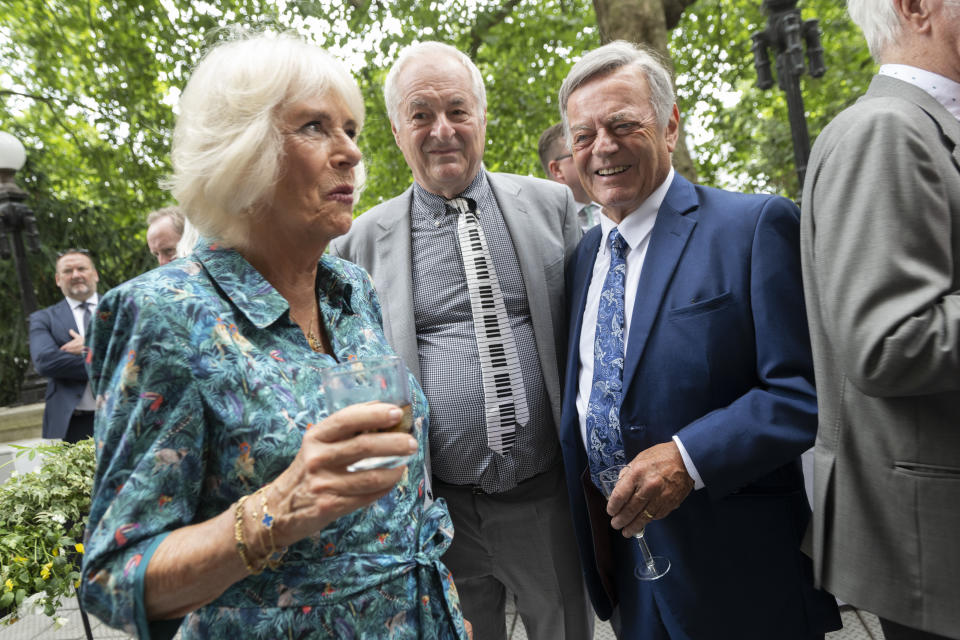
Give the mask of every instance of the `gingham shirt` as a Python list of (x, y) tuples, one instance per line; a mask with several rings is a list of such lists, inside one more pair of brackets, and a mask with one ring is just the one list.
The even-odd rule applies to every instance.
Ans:
[(559, 448), (538, 357), (528, 301), (515, 249), (485, 171), (481, 171), (462, 195), (477, 202), (477, 214), (491, 254), (518, 349), (530, 416), (529, 425), (519, 428), (515, 445), (506, 456), (499, 456), (487, 447), (481, 370), (467, 285), (458, 241), (456, 213), (446, 207), (444, 198), (426, 191), (418, 184), (414, 185), (411, 218), (413, 300), (423, 389), (430, 404), (430, 437), (433, 474), (443, 482), (460, 485), (478, 485), (490, 494), (506, 491), (523, 481), (548, 469), (559, 461)]

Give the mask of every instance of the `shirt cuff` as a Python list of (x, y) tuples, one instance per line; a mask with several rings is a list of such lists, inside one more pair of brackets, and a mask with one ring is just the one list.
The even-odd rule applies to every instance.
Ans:
[(676, 434), (672, 438), (678, 448), (687, 472), (694, 481), (694, 490), (698, 490), (706, 487), (700, 476), (692, 459), (685, 448), (682, 442)]
[(145, 603), (145, 576), (147, 567), (155, 551), (169, 532), (164, 532), (151, 541), (142, 554), (141, 560), (134, 573), (134, 620), (140, 640), (168, 640), (174, 637), (182, 621), (182, 618), (174, 620), (148, 621)]

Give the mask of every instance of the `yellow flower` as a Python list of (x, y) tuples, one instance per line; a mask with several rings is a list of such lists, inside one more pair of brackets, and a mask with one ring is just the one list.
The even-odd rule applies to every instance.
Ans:
[(84, 553), (84, 545), (81, 543), (77, 543), (75, 546), (76, 551), (82, 554)]
[(18, 563), (26, 563), (27, 561), (28, 560), (24, 557), (20, 556), (14, 556), (14, 561)]
[(80, 579), (77, 579), (74, 584), (75, 588), (75, 589), (79, 589), (81, 581)]
[(49, 578), (50, 574), (50, 568), (52, 565), (52, 563), (48, 563), (41, 568), (41, 577), (45, 580)]
[(11, 579), (7, 579), (4, 583), (7, 591), (12, 591), (14, 588), (14, 584)]
[(52, 551), (52, 555), (55, 556), (59, 556), (60, 551), (59, 548), (54, 548)]

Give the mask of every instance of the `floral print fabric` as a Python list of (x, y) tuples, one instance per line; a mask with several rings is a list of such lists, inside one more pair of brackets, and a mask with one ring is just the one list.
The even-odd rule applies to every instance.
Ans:
[[(289, 319), (287, 301), (235, 250), (200, 244), (193, 255), (147, 273), (105, 294), (90, 329), (89, 378), (98, 402), (95, 431), (98, 460), (83, 569), (82, 598), (87, 609), (111, 625), (142, 637), (170, 636), (169, 625), (147, 623), (143, 606), (143, 573), (154, 549), (169, 531), (213, 517), (279, 475), (297, 455), (304, 430), (328, 416), (319, 371), (339, 361), (393, 353), (383, 336), (379, 303), (368, 274), (354, 264), (325, 255), (318, 266), (317, 297), (336, 358), (313, 352), (299, 328)], [(462, 618), (452, 578), (439, 559), (452, 540), (452, 526), (443, 501), (425, 506), (423, 454), (427, 446), (427, 406), (413, 376), (414, 434), (421, 446), (398, 485), (377, 503), (347, 515), (289, 548), (280, 568), (240, 580), (209, 605), (187, 616), (181, 628), (182, 638), (465, 638)]]

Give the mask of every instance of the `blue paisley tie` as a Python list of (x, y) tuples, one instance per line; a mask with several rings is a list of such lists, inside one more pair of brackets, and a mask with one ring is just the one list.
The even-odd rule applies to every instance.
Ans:
[(586, 427), (588, 442), (588, 458), (592, 478), (598, 487), (597, 474), (610, 466), (626, 463), (624, 448), (620, 431), (619, 412), (623, 394), (624, 336), (625, 307), (624, 298), (626, 265), (625, 254), (628, 245), (616, 227), (609, 233), (610, 265), (601, 290), (594, 343), (594, 359), (593, 378), (587, 410)]

